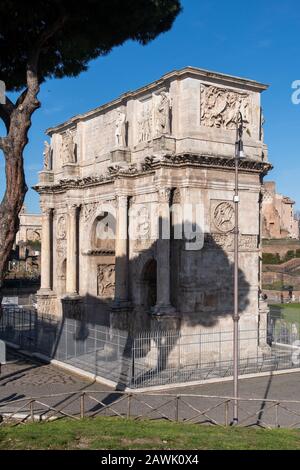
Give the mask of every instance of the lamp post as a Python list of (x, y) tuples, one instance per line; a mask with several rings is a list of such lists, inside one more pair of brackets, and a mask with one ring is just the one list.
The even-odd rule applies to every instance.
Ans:
[(239, 392), (238, 388), (239, 368), (239, 321), (240, 317), (239, 312), (239, 236), (239, 187), (238, 168), (240, 159), (245, 158), (243, 146), (243, 118), (240, 111), (237, 116), (236, 127), (235, 159), (235, 184), (234, 201), (235, 217), (234, 240), (234, 304), (233, 325), (234, 329), (233, 336), (233, 380), (234, 396), (233, 419), (233, 425), (238, 424), (238, 398)]

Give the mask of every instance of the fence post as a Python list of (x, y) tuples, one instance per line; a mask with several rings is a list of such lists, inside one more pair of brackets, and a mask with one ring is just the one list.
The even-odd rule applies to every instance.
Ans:
[(225, 404), (225, 426), (228, 427), (229, 425), (229, 401), (226, 401)]
[(82, 420), (85, 416), (85, 392), (83, 392), (80, 396), (80, 417)]
[(32, 422), (34, 422), (34, 400), (31, 400), (29, 405), (30, 407), (30, 417)]
[(128, 394), (127, 410), (127, 418), (128, 420), (131, 416), (131, 408), (132, 394)]
[(279, 416), (278, 411), (279, 407), (279, 403), (276, 403), (275, 408), (275, 426), (276, 428), (280, 428), (279, 421)]
[(134, 386), (135, 380), (135, 339), (133, 336), (132, 341), (132, 369), (131, 373), (132, 377), (132, 383)]
[(175, 421), (178, 422), (179, 420), (179, 405), (180, 397), (178, 394), (175, 399)]

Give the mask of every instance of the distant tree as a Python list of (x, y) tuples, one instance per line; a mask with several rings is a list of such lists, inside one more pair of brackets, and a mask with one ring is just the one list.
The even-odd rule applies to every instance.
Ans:
[(294, 250), (291, 250), (287, 251), (284, 257), (284, 262), (286, 262), (290, 260), (295, 258), (296, 256), (296, 254)]
[(114, 47), (122, 44), (130, 38), (144, 45), (162, 33), (170, 29), (181, 8), (181, 0), (86, 0), (79, 2), (68, 0), (34, 0), (28, 1), (2, 0), (0, 6), (0, 80), (5, 82), (7, 91), (20, 91), (18, 98), (14, 104), (7, 96), (5, 104), (0, 104), (0, 116), (6, 127), (6, 136), (0, 138), (0, 149), (4, 153), (6, 178), (6, 190), (0, 206), (0, 288), (3, 281), (5, 270), (18, 228), (19, 222), (18, 215), (22, 207), (27, 190), (23, 165), (23, 152), (28, 140), (28, 132), (31, 126), (32, 115), (40, 106), (38, 95), (41, 83), (50, 78), (74, 77), (87, 70), (89, 61), (109, 53)]
[(262, 256), (262, 263), (265, 265), (274, 265), (279, 264), (282, 262), (279, 254), (277, 252), (276, 254), (272, 253), (263, 253)]

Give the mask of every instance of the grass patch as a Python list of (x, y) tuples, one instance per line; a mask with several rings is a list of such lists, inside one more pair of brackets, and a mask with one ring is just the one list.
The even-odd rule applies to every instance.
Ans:
[(35, 449), (96, 449), (109, 450), (113, 449), (128, 450), (132, 449), (157, 450), (236, 450), (300, 450), (300, 430), (268, 430), (249, 428), (227, 428), (165, 422), (166, 421), (141, 421), (127, 420), (119, 418), (103, 417), (76, 421), (66, 419), (48, 423), (32, 423), (21, 426), (14, 427), (7, 425), (0, 427), (0, 449), (28, 450)]
[(270, 305), (270, 309), (271, 317), (274, 318), (281, 318), (286, 321), (292, 323), (300, 323), (300, 303), (292, 303), (290, 304), (276, 304)]

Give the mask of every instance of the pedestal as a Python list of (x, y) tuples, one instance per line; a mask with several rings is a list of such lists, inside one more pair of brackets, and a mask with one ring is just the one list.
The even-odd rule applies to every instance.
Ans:
[(175, 153), (176, 151), (176, 140), (172, 137), (165, 135), (160, 136), (160, 137), (153, 139), (153, 152), (157, 154)]
[(63, 178), (78, 177), (79, 175), (79, 168), (77, 164), (75, 163), (68, 163), (63, 165)]
[(258, 326), (259, 342), (259, 346), (263, 353), (264, 352), (268, 352), (270, 351), (270, 347), (267, 342), (268, 328), (268, 323), (269, 307), (267, 302), (260, 300), (259, 303), (259, 322)]
[(53, 171), (48, 170), (44, 170), (40, 172), (39, 173), (39, 184), (52, 184), (54, 181), (54, 175)]
[(181, 317), (179, 313), (171, 306), (160, 309), (160, 312), (155, 313), (155, 310), (151, 315), (151, 330), (170, 331), (179, 331), (181, 323)]
[(111, 162), (114, 163), (123, 162), (130, 163), (131, 161), (131, 153), (129, 149), (123, 148), (125, 149), (119, 148), (121, 149), (116, 149), (111, 152)]
[(85, 311), (82, 297), (79, 296), (75, 294), (71, 295), (68, 295), (64, 296), (61, 300), (62, 304), (62, 308), (63, 316), (72, 319), (82, 321), (85, 319)]
[(57, 316), (57, 297), (55, 293), (51, 290), (42, 288), (38, 291), (36, 295), (37, 299), (37, 310), (39, 314), (47, 315), (52, 316)]
[(130, 302), (122, 301), (115, 301), (112, 306), (110, 317), (110, 328), (115, 329), (128, 332), (128, 333), (132, 333), (134, 326), (132, 320), (132, 306)]

